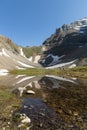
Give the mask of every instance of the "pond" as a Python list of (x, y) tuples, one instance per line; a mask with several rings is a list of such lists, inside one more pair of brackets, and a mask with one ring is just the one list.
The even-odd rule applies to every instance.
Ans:
[[(3, 90), (9, 90), (9, 92), (16, 96), (16, 100), (21, 100), (21, 104), (19, 108), (17, 105), (16, 109), (12, 110), (11, 111), (10, 115), (11, 119), (6, 117), (3, 118), (2, 111), (4, 108), (0, 109), (1, 118), (0, 119), (0, 129), (3, 130), (81, 130), (79, 129), (87, 130), (87, 80), (85, 79), (80, 79), (67, 77), (60, 77), (52, 75), (40, 76), (34, 77), (36, 76), (16, 75), (6, 75), (8, 76), (4, 76), (0, 77), (0, 83), (1, 89), (0, 87), (1, 90), (3, 85)], [(8, 101), (5, 107), (11, 106), (11, 101)], [(3, 107), (3, 105), (0, 106)]]

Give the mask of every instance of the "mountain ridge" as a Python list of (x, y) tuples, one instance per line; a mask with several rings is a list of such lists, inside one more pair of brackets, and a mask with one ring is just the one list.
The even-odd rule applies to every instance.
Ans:
[(1, 35), (0, 36), (0, 69), (12, 70), (15, 69), (22, 69), (39, 67), (54, 68), (58, 68), (62, 67), (62, 68), (66, 67), (70, 68), (75, 67), (81, 65), (87, 65), (87, 17), (84, 18), (79, 20), (78, 20), (68, 25), (65, 24), (56, 30), (57, 31), (53, 34), (43, 42), (41, 46), (35, 47), (24, 47), (16, 45), (13, 41), (8, 38)]
[(30, 68), (41, 67), (40, 65), (29, 61), (27, 57), (25, 55), (23, 51), (23, 47), (16, 45), (13, 41), (8, 38), (1, 35), (0, 36), (0, 70), (1, 70), (0, 72), (2, 72), (2, 70), (6, 70), (6, 72), (10, 70), (17, 69), (23, 69)]
[[(87, 57), (87, 17), (84, 18), (74, 22), (69, 25), (65, 25), (65, 24), (59, 28), (55, 30), (57, 31), (53, 34), (43, 42), (43, 54), (41, 60), (39, 61), (43, 66), (47, 67), (52, 66), (56, 64), (59, 64), (65, 63), (65, 64), (74, 60), (75, 60), (75, 62), (76, 66), (80, 65), (87, 65), (87, 63), (85, 62), (82, 64), (81, 60), (82, 60)], [(68, 67), (65, 65), (61, 66), (61, 64), (60, 67)], [(85, 48), (85, 52), (84, 50)]]

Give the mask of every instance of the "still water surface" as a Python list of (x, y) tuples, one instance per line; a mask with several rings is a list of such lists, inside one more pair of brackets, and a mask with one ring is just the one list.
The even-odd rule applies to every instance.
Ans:
[(19, 122), (13, 122), (15, 126), (15, 123), (16, 123), (17, 129), (18, 130), (29, 130), (27, 129), (34, 130), (68, 130), (74, 130), (74, 129), (78, 130), (84, 128), (84, 130), (86, 129), (87, 123), (87, 81), (86, 79), (68, 78), (55, 76), (51, 75), (41, 76), (34, 77), (36, 76), (16, 75), (18, 76), (12, 75), (6, 75), (8, 76), (4, 76), (0, 77), (0, 86), (5, 86), (5, 88), (8, 87), (10, 92), (16, 95), (17, 98), (22, 99), (22, 104), (21, 108), (15, 111), (13, 115), (14, 116), (18, 114), (18, 113), (23, 114), (24, 114), (30, 119), (30, 123), (26, 123), (26, 128), (22, 128), (21, 124)]

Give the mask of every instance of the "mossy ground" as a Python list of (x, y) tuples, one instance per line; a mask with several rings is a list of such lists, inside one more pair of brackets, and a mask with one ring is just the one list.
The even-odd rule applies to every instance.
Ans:
[(8, 91), (10, 90), (4, 87), (6, 86), (0, 86), (0, 129), (4, 128), (2, 129), (6, 128), (7, 130), (10, 129), (12, 122), (12, 115), (13, 111), (14, 111), (20, 107), (20, 100), (16, 98), (16, 96), (10, 93), (12, 92)]

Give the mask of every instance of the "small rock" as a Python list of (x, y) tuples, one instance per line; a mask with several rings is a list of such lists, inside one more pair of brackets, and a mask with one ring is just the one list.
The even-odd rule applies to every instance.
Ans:
[(11, 113), (13, 113), (13, 110), (11, 110)]
[(73, 112), (74, 116), (78, 116), (78, 112)]
[(40, 127), (44, 126), (43, 125), (43, 123), (40, 123)]
[(22, 118), (21, 123), (30, 123), (31, 121), (31, 119), (27, 116), (25, 114), (21, 114), (21, 118), (20, 116), (21, 120)]
[(29, 90), (25, 93), (30, 94), (35, 94), (35, 92), (31, 90)]
[(19, 124), (18, 127), (19, 128), (24, 127), (22, 126), (26, 126), (23, 124)]
[(9, 125), (12, 123), (8, 122), (8, 126)]
[(24, 106), (24, 108), (28, 108), (28, 106)]
[(27, 117), (20, 122), (24, 123), (30, 123), (31, 122), (30, 118)]

